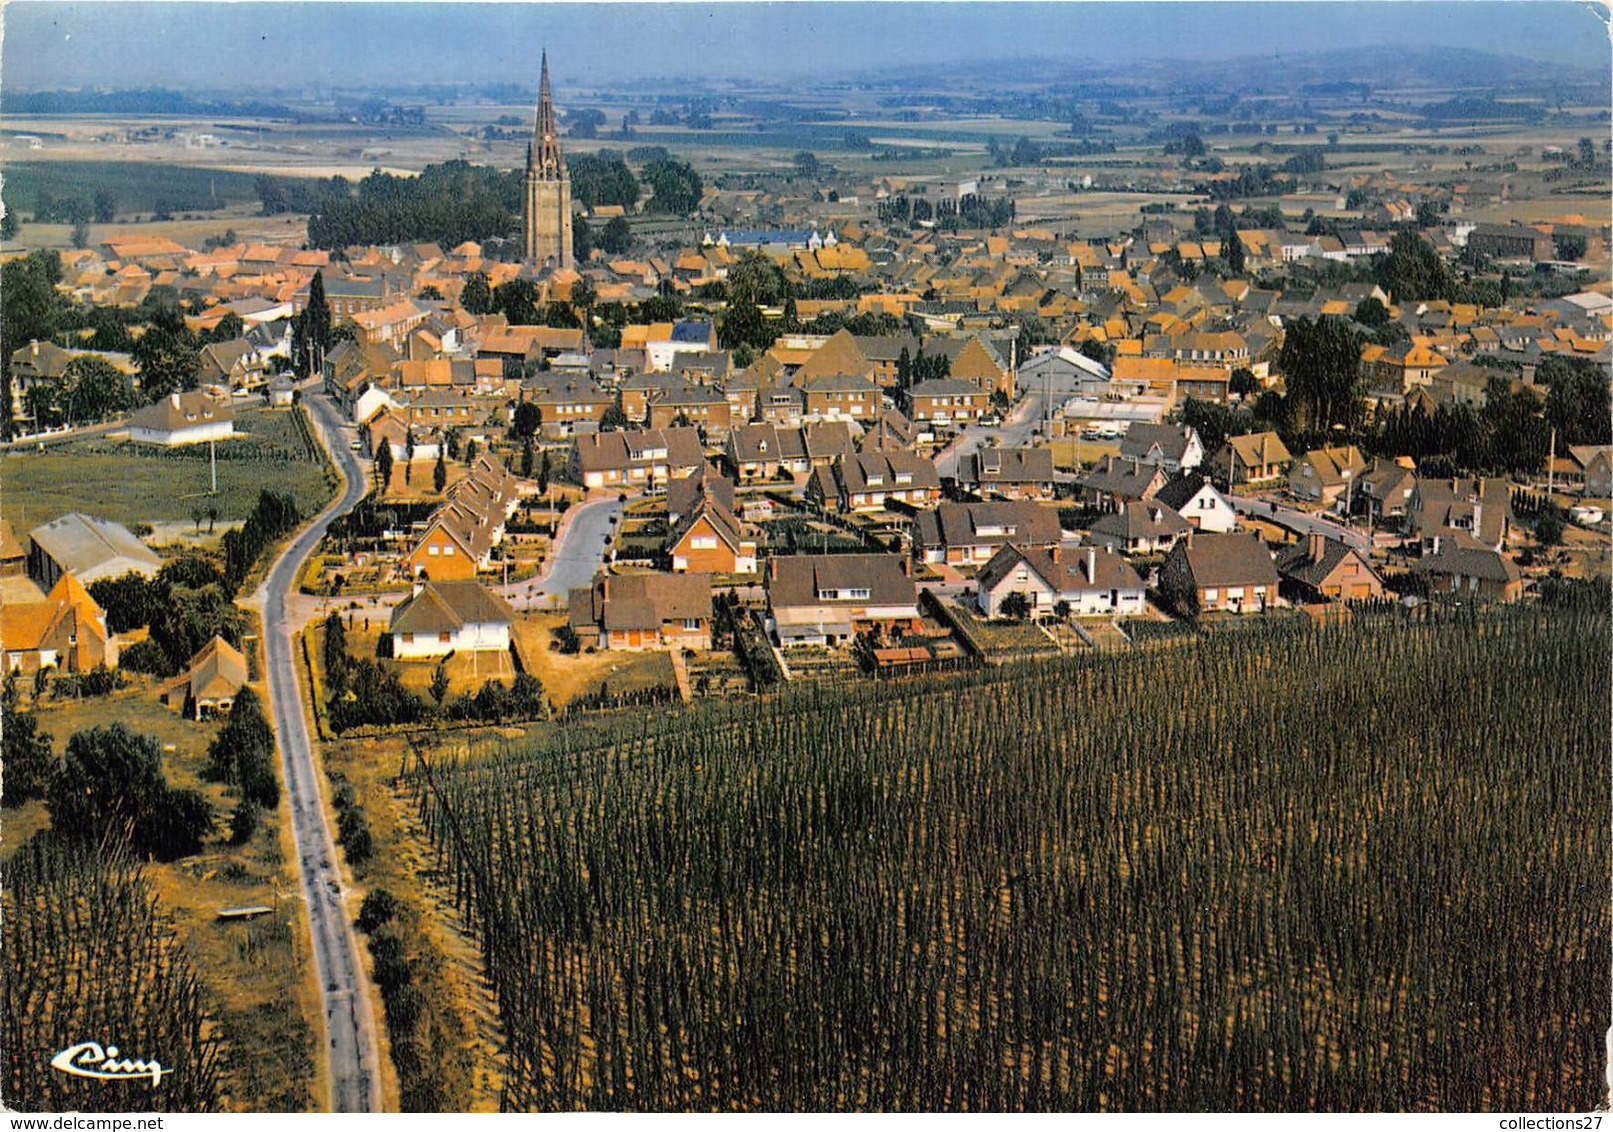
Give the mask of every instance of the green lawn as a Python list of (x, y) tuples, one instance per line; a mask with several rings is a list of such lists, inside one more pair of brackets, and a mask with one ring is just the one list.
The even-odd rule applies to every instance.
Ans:
[(13, 452), (0, 459), (0, 508), (20, 537), (35, 526), (75, 509), (124, 524), (190, 521), (194, 510), (217, 506), (219, 522), (246, 519), (263, 487), (292, 493), (305, 513), (317, 511), (333, 494), (322, 457), (309, 449), (297, 430), (291, 411), (258, 409), (239, 412), (235, 427), (246, 435), (219, 446), (217, 496), (209, 496), (209, 459), (206, 445), (166, 451), (105, 438), (90, 438), (38, 452)]

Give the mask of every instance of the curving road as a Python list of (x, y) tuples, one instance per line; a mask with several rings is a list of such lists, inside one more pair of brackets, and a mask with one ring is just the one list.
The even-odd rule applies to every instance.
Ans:
[(1372, 548), (1371, 540), (1361, 532), (1320, 515), (1284, 506), (1272, 501), (1229, 494), (1228, 499), (1238, 513), (1265, 519), (1302, 535), (1317, 533), (1346, 545), (1364, 555), (1369, 554)]
[(624, 505), (616, 495), (577, 504), (567, 512), (559, 539), (549, 560), (546, 571), (542, 576), (494, 588), (516, 608), (542, 607), (555, 600), (564, 605), (571, 588), (589, 587), (602, 563), (613, 535), (614, 524), (624, 512)]
[(340, 437), (340, 423), (323, 395), (305, 393), (304, 401), (317, 434), (347, 481), (343, 495), (305, 527), (275, 562), (258, 594), (264, 618), (268, 686), (275, 732), (280, 745), (303, 894), (307, 904), (312, 945), (323, 1003), (331, 1088), (331, 1112), (371, 1112), (379, 1108), (379, 1073), (371, 1001), (343, 893), (336, 849), (324, 816), (319, 771), (315, 764), (287, 612), (287, 596), (295, 591), (299, 571), (333, 519), (350, 509), (363, 497), (368, 483), (364, 471)]

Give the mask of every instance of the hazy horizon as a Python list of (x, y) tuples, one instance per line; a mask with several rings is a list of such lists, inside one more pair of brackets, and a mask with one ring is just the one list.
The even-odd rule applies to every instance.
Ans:
[(891, 68), (1018, 58), (1091, 60), (1096, 67), (1172, 59), (1208, 60), (1394, 45), (1470, 49), (1580, 66), (1608, 66), (1608, 33), (1602, 17), (1589, 5), (1558, 0), (1463, 0), (1241, 3), (810, 3), (545, 4), (96, 2), (15, 1), (5, 6), (0, 86), (12, 90), (136, 86), (247, 91), (289, 86), (495, 82), (535, 83), (539, 50), (548, 47), (558, 79), (579, 86), (684, 75), (761, 81), (811, 74), (829, 77)]

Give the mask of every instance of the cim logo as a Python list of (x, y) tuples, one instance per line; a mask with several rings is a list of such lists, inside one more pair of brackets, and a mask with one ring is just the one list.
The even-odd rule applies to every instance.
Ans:
[(174, 1071), (154, 1060), (123, 1058), (116, 1046), (103, 1047), (98, 1043), (91, 1041), (76, 1044), (57, 1053), (50, 1062), (52, 1068), (70, 1075), (102, 1080), (129, 1080), (149, 1077), (153, 1088), (159, 1086), (163, 1076)]

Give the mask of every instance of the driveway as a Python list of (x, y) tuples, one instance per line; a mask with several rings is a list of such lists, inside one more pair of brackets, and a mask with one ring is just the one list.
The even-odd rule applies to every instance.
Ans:
[(624, 505), (615, 495), (578, 504), (568, 510), (562, 520), (557, 542), (548, 560), (546, 571), (539, 577), (497, 588), (499, 592), (517, 609), (542, 608), (565, 603), (571, 589), (589, 586), (601, 566), (614, 532), (614, 524), (623, 515)]
[(355, 910), (349, 909), (321, 797), (321, 773), (315, 762), (292, 640), (293, 625), (286, 606), (302, 567), (333, 519), (351, 509), (364, 495), (368, 479), (350, 450), (339, 439), (339, 421), (323, 395), (305, 398), (314, 429), (347, 481), (343, 494), (302, 530), (276, 561), (255, 598), (263, 612), (267, 665), (266, 677), (275, 733), (280, 746), (301, 884), (308, 911), (312, 947), (323, 1005), (325, 1042), (331, 1086), (330, 1109), (336, 1112), (374, 1112), (379, 1106), (378, 1062), (370, 995), (351, 925)]
[(956, 435), (953, 440), (934, 457), (934, 463), (940, 476), (944, 478), (956, 478), (959, 457), (973, 452), (993, 437), (998, 445), (1006, 447), (1020, 447), (1028, 444), (1034, 432), (1042, 427), (1045, 400), (1041, 390), (1026, 394), (998, 426), (968, 425)]

